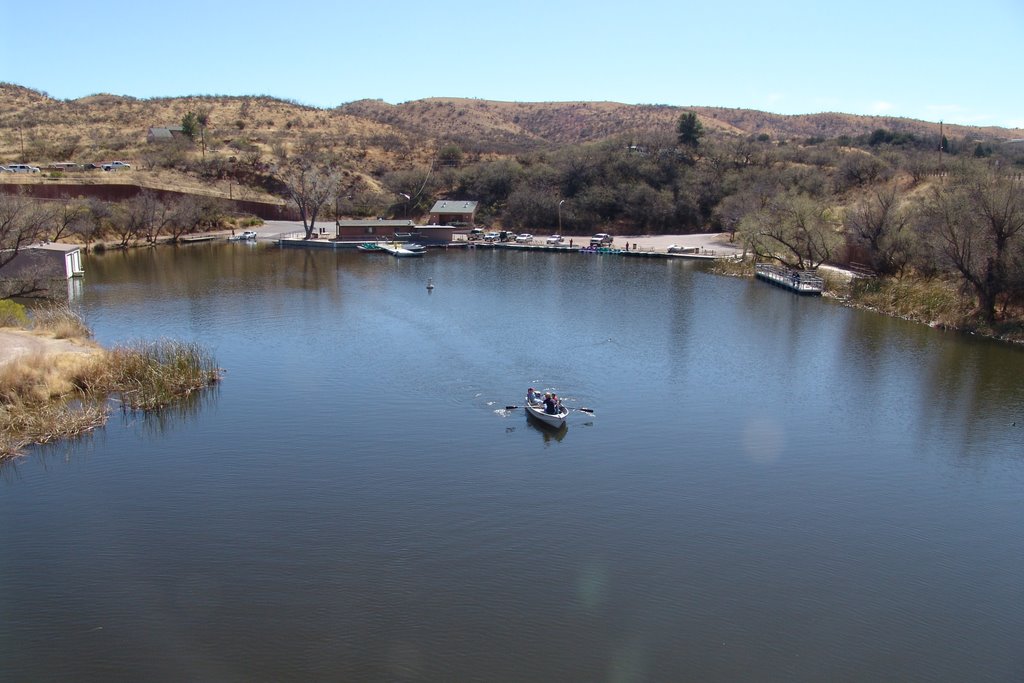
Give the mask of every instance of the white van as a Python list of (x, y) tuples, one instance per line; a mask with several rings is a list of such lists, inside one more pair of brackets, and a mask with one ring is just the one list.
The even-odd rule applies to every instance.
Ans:
[(17, 173), (40, 173), (40, 168), (26, 164), (11, 164), (7, 167), (10, 172)]

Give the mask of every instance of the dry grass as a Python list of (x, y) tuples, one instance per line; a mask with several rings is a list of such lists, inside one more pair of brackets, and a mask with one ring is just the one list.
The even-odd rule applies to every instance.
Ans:
[(119, 393), (125, 405), (133, 409), (150, 411), (162, 408), (177, 400), (214, 383), (220, 379), (221, 373), (212, 356), (197, 344), (170, 340), (161, 340), (156, 342), (138, 342), (132, 345), (115, 348), (110, 352), (101, 372), (89, 379), (89, 386), (96, 390)]
[(0, 460), (19, 454), (26, 445), (34, 443), (45, 443), (78, 435), (103, 424), (106, 418), (107, 410), (104, 400), (90, 400), (78, 390), (83, 379), (94, 375), (102, 364), (103, 356), (74, 353), (53, 354), (39, 352), (20, 357), (16, 361), (0, 365)]
[(49, 443), (57, 440), (74, 438), (106, 423), (109, 412), (106, 402), (89, 403), (68, 401), (36, 404), (0, 404), (0, 461), (20, 455), (27, 445)]
[(35, 331), (48, 334), (57, 339), (80, 340), (91, 339), (92, 333), (82, 317), (64, 302), (56, 302), (51, 304), (32, 310), (32, 324)]
[(103, 354), (57, 353), (38, 352), (19, 357), (16, 361), (0, 365), (0, 404), (19, 403), (40, 403), (74, 393), (87, 378), (94, 376), (104, 360)]
[(906, 277), (901, 279), (878, 279), (856, 280), (851, 289), (850, 303), (856, 306), (875, 310), (889, 315), (920, 322), (936, 327), (963, 329), (965, 325), (964, 311), (971, 309), (971, 305), (960, 293), (957, 283), (941, 279), (930, 279)]
[[(264, 162), (272, 159), (276, 151), (292, 152), (306, 135), (318, 136), (324, 149), (336, 156), (349, 172), (371, 178), (382, 172), (430, 163), (441, 146), (453, 142), (485, 156), (515, 154), (526, 149), (596, 141), (629, 133), (658, 131), (671, 137), (682, 108), (663, 105), (633, 105), (610, 102), (506, 102), (452, 98), (432, 98), (393, 105), (377, 100), (361, 100), (330, 109), (320, 109), (263, 95), (240, 97), (226, 96), (172, 97), (141, 99), (101, 94), (72, 100), (56, 100), (39, 91), (0, 82), (0, 159), (24, 159), (41, 166), (56, 161), (94, 162), (121, 159), (133, 162), (133, 171), (115, 173), (70, 173), (63, 180), (34, 176), (5, 177), (3, 182), (36, 183), (85, 182), (139, 184), (146, 187), (210, 194), (229, 192), (227, 182), (208, 180), (173, 171), (149, 172), (142, 160), (155, 149), (146, 140), (148, 127), (178, 126), (186, 112), (203, 110), (210, 113), (205, 159), (225, 161), (234, 156), (242, 164), (250, 149), (258, 151)], [(749, 110), (708, 107), (691, 107), (701, 118), (707, 132), (742, 137), (768, 133), (774, 138), (797, 139), (813, 136), (858, 135), (877, 128), (934, 135), (935, 124), (920, 121), (835, 114), (784, 116)], [(1006, 139), (1024, 136), (1024, 130), (980, 129), (987, 136)], [(948, 136), (976, 135), (980, 130), (947, 124)], [(261, 189), (234, 186), (233, 192), (252, 192), (251, 199), (264, 199)]]
[(105, 423), (109, 411), (107, 398), (117, 395), (126, 407), (135, 410), (156, 411), (173, 404), (218, 381), (221, 375), (211, 355), (196, 344), (165, 340), (152, 343), (141, 343), (92, 354), (40, 352), (25, 355), (0, 366), (0, 460), (18, 455), (27, 445), (74, 437)]

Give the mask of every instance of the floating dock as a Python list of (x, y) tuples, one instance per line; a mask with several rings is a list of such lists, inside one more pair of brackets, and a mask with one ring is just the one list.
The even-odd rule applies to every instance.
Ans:
[(405, 248), (404, 244), (400, 242), (378, 242), (377, 245), (379, 249), (398, 257), (420, 257), (424, 255), (424, 251), (415, 251)]
[(812, 295), (821, 295), (824, 290), (824, 280), (812, 271), (799, 271), (776, 265), (757, 263), (755, 267), (755, 273), (757, 277), (770, 283), (790, 290), (799, 294)]

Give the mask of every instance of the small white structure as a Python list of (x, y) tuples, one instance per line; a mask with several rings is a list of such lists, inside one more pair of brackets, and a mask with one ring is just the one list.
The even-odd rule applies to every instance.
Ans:
[(5, 266), (3, 274), (7, 275), (7, 269), (12, 267), (24, 257), (34, 266), (43, 265), (54, 278), (62, 276), (66, 279), (84, 276), (80, 246), (62, 243), (42, 242), (23, 247), (19, 251), (18, 256)]
[(55, 281), (66, 280), (69, 300), (76, 300), (82, 293), (82, 278), (84, 271), (82, 263), (81, 248), (77, 245), (58, 243), (37, 243), (19, 249), (15, 257), (0, 267), (0, 279), (20, 280), (28, 282), (48, 281), (51, 289)]

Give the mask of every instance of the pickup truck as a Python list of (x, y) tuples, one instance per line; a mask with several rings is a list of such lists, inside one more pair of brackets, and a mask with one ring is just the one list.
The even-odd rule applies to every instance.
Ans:
[(131, 168), (131, 165), (128, 163), (120, 161), (114, 161), (107, 163), (103, 164), (102, 169), (105, 171), (126, 170)]
[(613, 242), (613, 238), (611, 235), (604, 233), (599, 233), (590, 238), (590, 246), (602, 246), (611, 245)]

